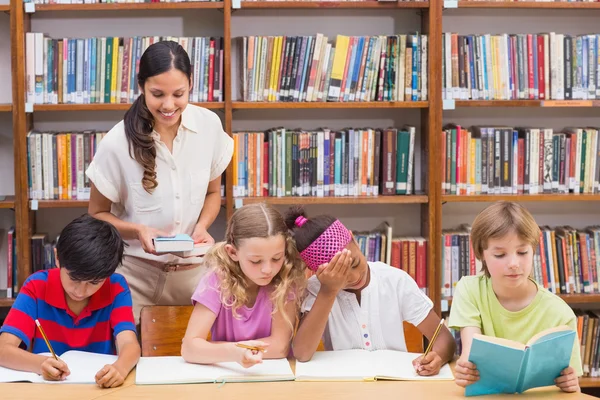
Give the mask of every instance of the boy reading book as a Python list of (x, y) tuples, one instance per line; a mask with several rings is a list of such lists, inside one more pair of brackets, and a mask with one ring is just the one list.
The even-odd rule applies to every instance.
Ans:
[[(455, 366), (455, 378), (458, 385), (466, 387), (486, 377), (481, 376), (476, 364), (468, 360), (474, 335), (479, 334), (513, 340), (524, 344), (541, 331), (564, 325), (576, 332), (577, 326), (576, 315), (562, 299), (539, 286), (531, 277), (534, 252), (540, 240), (540, 229), (531, 215), (524, 207), (512, 202), (497, 202), (485, 209), (476, 218), (471, 229), (471, 237), (474, 254), (482, 263), (482, 275), (462, 277), (456, 286), (450, 315), (449, 326), (460, 330), (462, 345), (462, 353)], [(579, 341), (576, 337), (571, 349), (570, 364), (551, 379), (564, 392), (579, 392), (578, 376), (582, 375)]]
[(25, 282), (0, 331), (0, 366), (16, 370), (34, 372), (48, 380), (64, 380), (70, 373), (68, 365), (61, 359), (38, 354), (51, 352), (35, 322), (39, 321), (54, 351), (58, 356), (70, 350), (76, 350), (104, 354), (119, 354), (116, 361), (100, 369), (95, 376), (96, 382), (100, 387), (115, 387), (121, 385), (140, 357), (140, 349), (133, 320), (132, 301), (127, 281), (120, 275), (114, 273), (123, 256), (124, 243), (118, 232), (111, 224), (94, 218), (86, 214), (74, 220), (63, 229), (55, 251), (57, 268), (34, 273)]

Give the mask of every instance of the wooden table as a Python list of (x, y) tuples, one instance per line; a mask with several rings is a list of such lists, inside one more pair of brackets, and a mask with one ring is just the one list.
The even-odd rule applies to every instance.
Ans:
[[(279, 382), (257, 383), (199, 384), (171, 385), (135, 385), (135, 370), (127, 379), (123, 386), (113, 389), (101, 389), (93, 385), (63, 385), (18, 383), (8, 384), (0, 384), (0, 396), (2, 400), (25, 399), (48, 400), (52, 399), (67, 400), (86, 400), (99, 399), (103, 400), (162, 399), (172, 400), (187, 399), (224, 399), (231, 400), (235, 399), (254, 400), (285, 399), (328, 400), (332, 399), (353, 400), (416, 399), (420, 400), (457, 399), (465, 400), (464, 390), (451, 381), (405, 382), (379, 381), (375, 382)], [(580, 399), (592, 399), (593, 397), (583, 394), (569, 394), (560, 392), (556, 387), (532, 389), (523, 395), (481, 396), (471, 398), (475, 400), (491, 399), (496, 400), (509, 399), (513, 400), (542, 399), (546, 400), (559, 399), (571, 400)]]

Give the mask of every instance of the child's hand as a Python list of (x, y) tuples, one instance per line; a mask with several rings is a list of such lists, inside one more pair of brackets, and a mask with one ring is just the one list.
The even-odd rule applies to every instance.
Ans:
[[(242, 367), (247, 368), (254, 366), (254, 365), (262, 363), (263, 357), (263, 352), (261, 351), (246, 349), (235, 346), (238, 355), (236, 360)], [(238, 343), (250, 346), (260, 347), (264, 348), (268, 347), (268, 343), (256, 340), (250, 340), (248, 341), (243, 341)]]
[(556, 386), (560, 388), (564, 392), (579, 392), (580, 390), (578, 378), (575, 371), (572, 367), (568, 367), (561, 371), (561, 376), (555, 379)]
[(95, 380), (98, 386), (105, 388), (112, 388), (117, 387), (123, 384), (125, 379), (126, 375), (124, 376), (114, 365), (106, 364), (95, 376)]
[(345, 287), (352, 262), (352, 258), (349, 250), (345, 249), (335, 254), (335, 255), (329, 263), (319, 266), (316, 275), (321, 284), (321, 289), (337, 295), (338, 292)]
[(422, 376), (429, 376), (438, 374), (443, 364), (441, 357), (434, 351), (430, 351), (426, 356), (422, 355), (412, 361), (413, 366), (418, 374)]
[(460, 358), (457, 362), (455, 368), (455, 380), (456, 384), (460, 386), (465, 387), (479, 380), (479, 373), (476, 368), (476, 365), (472, 363), (465, 359)]
[(48, 357), (42, 362), (41, 367), (41, 374), (44, 380), (51, 381), (61, 381), (65, 379), (69, 374), (70, 376), (70, 371), (66, 363), (60, 359), (58, 360), (52, 357)]

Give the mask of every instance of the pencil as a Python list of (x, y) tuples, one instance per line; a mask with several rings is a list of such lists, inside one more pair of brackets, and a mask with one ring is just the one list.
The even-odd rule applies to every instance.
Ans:
[(423, 357), (427, 356), (427, 355), (430, 351), (431, 350), (436, 339), (444, 323), (444, 319), (441, 319), (441, 320), (438, 326), (435, 331), (433, 336), (429, 343), (429, 344), (425, 352)]
[(47, 346), (52, 354), (52, 355), (58, 362), (58, 358), (51, 345), (40, 323), (38, 319), (36, 319), (35, 322), (41, 333), (47, 345)]
[(248, 349), (250, 350), (257, 351), (266, 352), (266, 349), (256, 346), (251, 346), (240, 343), (236, 343), (236, 346), (242, 348)]

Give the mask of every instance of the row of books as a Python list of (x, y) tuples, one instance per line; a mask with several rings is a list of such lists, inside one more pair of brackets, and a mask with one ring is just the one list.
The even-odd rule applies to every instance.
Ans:
[(28, 177), (29, 195), (31, 199), (52, 200), (89, 200), (91, 187), (90, 182), (85, 173), (100, 143), (106, 132), (90, 131), (79, 132), (30, 132), (27, 139), (28, 149)]
[(450, 124), (442, 132), (441, 142), (442, 166), (442, 193), (462, 195), (485, 194), (592, 193), (600, 193), (600, 142), (597, 128), (566, 128), (558, 133), (550, 128), (527, 128), (474, 126), (469, 129), (459, 125)]
[[(581, 230), (577, 230), (569, 226), (557, 227), (553, 229), (547, 226), (541, 226), (540, 244), (534, 251), (532, 277), (543, 287), (556, 294), (588, 293), (600, 293), (600, 226), (592, 226)], [(481, 272), (481, 262), (475, 258), (470, 237), (470, 226), (465, 224), (456, 229), (444, 230), (442, 236), (442, 296), (448, 298), (452, 296), (456, 285), (462, 276), (474, 275)]]
[(0, 238), (6, 245), (7, 252), (5, 262), (0, 262), (0, 298), (14, 298), (18, 292), (17, 269), (17, 257), (16, 236), (15, 227), (11, 227), (6, 231), (0, 230)]
[(413, 125), (402, 128), (373, 129), (369, 128), (349, 128), (337, 131), (325, 128), (311, 131), (297, 129), (275, 128), (262, 132), (234, 132), (233, 177), (233, 197), (259, 197), (314, 196), (318, 197), (349, 196), (407, 195), (414, 193), (414, 147), (416, 130)]
[(24, 0), (24, 3), (45, 4), (109, 4), (120, 3), (118, 4), (127, 3), (146, 3), (187, 2), (211, 2), (224, 1), (222, 0), (99, 0), (101, 1), (95, 0)]
[(241, 38), (240, 51), (241, 96), (244, 101), (279, 102), (324, 102), (397, 101), (427, 101), (427, 57), (428, 39), (426, 35), (416, 34), (385, 36), (354, 36), (336, 35), (335, 47), (324, 34), (313, 36), (250, 36)]
[(536, 34), (501, 34), (459, 35), (455, 33), (444, 33), (442, 40), (443, 64), (443, 98), (462, 100), (504, 100), (527, 99), (554, 100), (583, 100), (600, 98), (600, 81), (599, 34), (571, 35), (551, 32)]
[(55, 252), (56, 245), (59, 237), (52, 241), (49, 241), (48, 234), (44, 233), (37, 233), (32, 236), (31, 241), (32, 273), (44, 270), (52, 269), (56, 267)]
[(137, 80), (140, 58), (148, 46), (161, 40), (172, 40), (178, 42), (188, 53), (192, 66), (193, 86), (188, 99), (193, 102), (223, 101), (223, 39), (218, 37), (161, 37), (157, 36), (113, 37), (72, 38), (54, 39), (47, 37), (42, 33), (26, 32), (26, 67), (27, 103), (44, 104), (73, 103), (78, 104), (115, 103), (131, 103), (140, 95)]
[(600, 331), (599, 327), (600, 317), (600, 312), (597, 310), (583, 310), (575, 309), (574, 311), (577, 317), (577, 329), (580, 346), (583, 374), (586, 377), (600, 377)]

